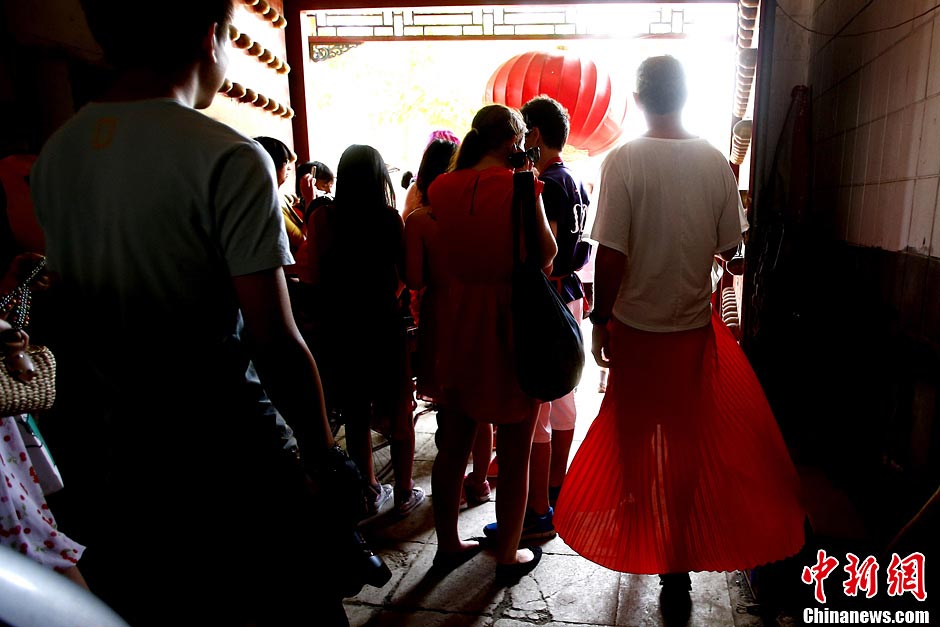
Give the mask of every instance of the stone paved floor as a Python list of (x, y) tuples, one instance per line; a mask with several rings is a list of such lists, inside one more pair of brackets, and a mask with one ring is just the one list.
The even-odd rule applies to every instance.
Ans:
[[(543, 562), (513, 588), (494, 587), (494, 558), (485, 551), (441, 580), (428, 573), (437, 546), (430, 503), (426, 502), (402, 521), (380, 516), (363, 530), (394, 573), (390, 582), (382, 588), (365, 587), (358, 596), (347, 600), (346, 608), (352, 627), (421, 626), (520, 627), (525, 625), (570, 626), (618, 626), (657, 627), (665, 624), (659, 608), (658, 577), (623, 574), (596, 565), (575, 554), (559, 537), (544, 544)], [(695, 626), (734, 627), (761, 627), (766, 623), (753, 613), (755, 605), (747, 579), (742, 572), (725, 573), (693, 573), (692, 612), (687, 624)], [(430, 489), (430, 472), (436, 449), (433, 439), (436, 423), (433, 412), (417, 419), (415, 481), (433, 498)], [(598, 369), (590, 363), (577, 395), (579, 418), (572, 455), (581, 442), (603, 396), (597, 392)], [(462, 512), (459, 521), (462, 537), (481, 535), (483, 525), (496, 519), (494, 501)], [(794, 624), (788, 617), (780, 617), (773, 622), (781, 625)]]

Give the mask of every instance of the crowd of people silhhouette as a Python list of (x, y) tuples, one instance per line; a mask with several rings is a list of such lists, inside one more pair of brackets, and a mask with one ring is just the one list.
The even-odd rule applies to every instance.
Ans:
[[(232, 0), (193, 2), (182, 12), (164, 5), (82, 0), (88, 22), (114, 72), (113, 84), (50, 137), (36, 158), (4, 159), (4, 270), (0, 287), (0, 351), (11, 376), (32, 377), (29, 343), (46, 345), (57, 358), (56, 400), (39, 421), (66, 487), (47, 491), (37, 484), (18, 424), (28, 419), (20, 409), (1, 419), (0, 541), (87, 588), (131, 624), (348, 625), (342, 599), (387, 582), (392, 573), (363, 537), (363, 522), (407, 517), (430, 501), (436, 535), (435, 575), (445, 577), (485, 550), (496, 556), (495, 586), (512, 586), (540, 565), (540, 541), (558, 536), (583, 557), (617, 571), (661, 575), (663, 607), (689, 604), (690, 572), (746, 569), (790, 556), (804, 544), (797, 476), (763, 393), (745, 357), (712, 308), (711, 269), (716, 256), (730, 258), (747, 227), (734, 175), (723, 155), (680, 123), (686, 92), (683, 70), (673, 57), (648, 58), (638, 69), (635, 99), (648, 124), (647, 133), (612, 150), (604, 160), (595, 198), (562, 159), (570, 126), (565, 106), (543, 95), (516, 110), (496, 103), (481, 107), (465, 130), (432, 132), (400, 213), (386, 160), (372, 145), (350, 144), (332, 169), (322, 161), (299, 162), (286, 140), (247, 136), (199, 112), (211, 104), (227, 72)], [(601, 408), (569, 467), (576, 419), (574, 390), (548, 403), (528, 395), (518, 382), (512, 320), (514, 264), (518, 251), (537, 262), (575, 321), (591, 315), (593, 356), (610, 374)], [(417, 400), (437, 411), (436, 453), (429, 496), (413, 480)], [(490, 501), (493, 451), (499, 464), (496, 521), (470, 533), (460, 527), (460, 510)], [(522, 245), (513, 214), (519, 173), (533, 177), (529, 237)], [(383, 484), (373, 461), (373, 433), (389, 442), (392, 481)], [(162, 31), (175, 33), (172, 47), (152, 46)], [(578, 275), (591, 262), (594, 282), (586, 289)], [(26, 333), (29, 289), (33, 292), (33, 323)], [(282, 191), (294, 169), (296, 188)]]

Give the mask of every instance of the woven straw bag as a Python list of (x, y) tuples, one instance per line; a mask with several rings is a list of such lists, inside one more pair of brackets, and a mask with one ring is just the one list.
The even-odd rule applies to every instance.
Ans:
[(26, 348), (26, 353), (33, 363), (35, 374), (30, 381), (25, 382), (11, 374), (7, 368), (0, 366), (0, 416), (8, 416), (26, 413), (35, 413), (51, 408), (55, 399), (55, 382), (56, 362), (51, 350), (43, 346), (31, 345)]
[(28, 345), (25, 334), (18, 332), (28, 326), (31, 295), (30, 286), (44, 269), (45, 262), (44, 258), (32, 271), (25, 281), (9, 294), (0, 299), (0, 316), (4, 313), (12, 328), (2, 332), (0, 339), (0, 357), (4, 363), (0, 367), (0, 416), (7, 416), (39, 412), (51, 408), (55, 399), (55, 380), (56, 364), (52, 352), (44, 346)]

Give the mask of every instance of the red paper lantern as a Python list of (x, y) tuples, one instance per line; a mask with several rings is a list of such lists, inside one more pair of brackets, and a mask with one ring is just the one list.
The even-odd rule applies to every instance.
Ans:
[(596, 154), (611, 148), (620, 137), (627, 109), (627, 94), (617, 93), (613, 88), (610, 76), (596, 65), (594, 61), (574, 56), (539, 52), (528, 52), (513, 57), (501, 65), (489, 79), (485, 96), (489, 101), (517, 108), (537, 95), (546, 95), (555, 99), (568, 109), (570, 120), (569, 145)]

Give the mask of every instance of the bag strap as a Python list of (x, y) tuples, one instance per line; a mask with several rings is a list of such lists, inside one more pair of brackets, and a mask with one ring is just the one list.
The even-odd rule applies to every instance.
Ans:
[[(533, 174), (529, 171), (521, 171), (513, 174), (512, 216), (513, 220), (513, 255), (514, 265), (521, 265), (529, 263), (532, 257), (529, 253), (537, 249), (535, 238), (535, 195)], [(527, 254), (525, 262), (520, 259), (520, 239), (524, 239)]]
[(29, 312), (31, 300), (31, 285), (39, 276), (45, 267), (46, 261), (44, 257), (36, 265), (23, 282), (6, 295), (0, 298), (0, 317), (9, 309), (7, 320), (14, 329), (25, 329), (29, 323)]
[(521, 208), (518, 197), (519, 191), (516, 178), (514, 173), (513, 178), (513, 192), (511, 206), (512, 229), (513, 265), (515, 267), (519, 266), (522, 262), (519, 258), (520, 252), (520, 216)]

